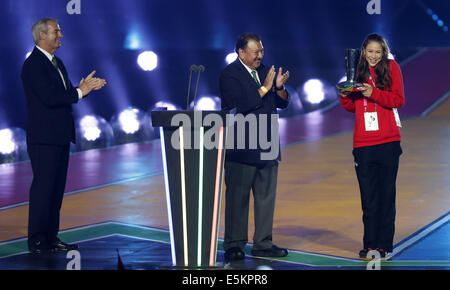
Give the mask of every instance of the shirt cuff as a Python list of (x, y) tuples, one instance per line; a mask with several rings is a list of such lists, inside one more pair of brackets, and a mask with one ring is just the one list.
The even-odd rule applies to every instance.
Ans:
[(77, 88), (76, 89), (78, 93), (78, 98), (80, 101), (83, 97), (83, 95), (81, 89)]

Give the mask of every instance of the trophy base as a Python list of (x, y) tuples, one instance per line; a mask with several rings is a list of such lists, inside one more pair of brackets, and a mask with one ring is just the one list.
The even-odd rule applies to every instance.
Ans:
[(361, 87), (360, 85), (354, 82), (345, 81), (343, 82), (338, 83), (336, 87), (341, 90), (350, 92), (359, 91), (359, 89), (357, 88)]

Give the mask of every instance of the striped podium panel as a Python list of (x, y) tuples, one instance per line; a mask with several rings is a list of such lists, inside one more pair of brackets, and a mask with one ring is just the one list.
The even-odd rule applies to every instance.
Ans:
[(223, 180), (226, 134), (225, 113), (218, 111), (152, 111), (152, 127), (159, 127), (164, 174), (166, 196), (170, 233), (172, 261), (173, 266), (184, 268), (201, 268), (212, 267), (216, 266), (220, 204)]

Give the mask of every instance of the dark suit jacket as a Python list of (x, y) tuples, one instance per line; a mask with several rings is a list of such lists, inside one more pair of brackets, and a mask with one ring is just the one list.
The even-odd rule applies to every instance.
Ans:
[[(284, 100), (275, 93), (275, 83), (271, 89), (262, 99), (258, 92), (258, 86), (255, 81), (243, 65), (239, 59), (230, 64), (221, 72), (220, 79), (220, 87), (222, 106), (222, 110), (228, 111), (236, 108), (236, 114), (242, 114), (246, 116), (253, 113), (256, 117), (257, 123), (257, 137), (259, 141), (260, 121), (260, 115), (267, 114), (267, 126), (268, 130), (266, 139), (269, 140), (271, 135), (270, 126), (271, 114), (277, 114), (277, 108), (287, 108), (289, 100)], [(246, 136), (245, 149), (237, 149), (237, 131), (235, 127), (234, 145), (234, 149), (230, 150), (227, 147), (226, 159), (251, 164), (264, 164), (271, 161), (260, 160), (261, 152), (268, 152), (269, 150), (265, 150), (261, 148), (259, 142), (256, 149), (250, 149), (249, 144), (249, 127), (245, 130)], [(260, 81), (263, 83), (269, 70), (262, 63), (257, 70)], [(280, 154), (273, 160), (281, 160), (281, 154)]]
[(57, 57), (59, 67), (64, 77), (67, 89), (65, 89), (59, 73), (46, 56), (40, 50), (35, 47), (32, 53), (26, 60), (23, 66), (21, 76), (27, 100), (28, 121), (27, 124), (27, 144), (34, 144), (68, 145), (70, 142), (75, 140), (75, 130), (72, 104), (78, 102), (78, 93), (75, 87), (71, 84), (65, 67), (62, 61)]

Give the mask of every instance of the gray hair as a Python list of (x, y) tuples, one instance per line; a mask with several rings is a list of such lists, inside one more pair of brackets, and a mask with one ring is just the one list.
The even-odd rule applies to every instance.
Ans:
[(43, 18), (38, 20), (37, 22), (33, 24), (32, 29), (32, 33), (35, 44), (36, 44), (39, 42), (40, 38), (40, 32), (48, 33), (48, 27), (47, 23), (50, 22), (57, 22), (57, 20), (52, 18), (50, 18), (46, 17), (48, 18)]

